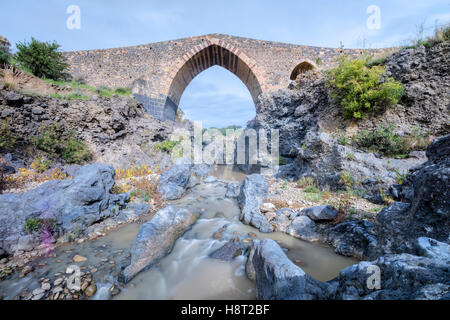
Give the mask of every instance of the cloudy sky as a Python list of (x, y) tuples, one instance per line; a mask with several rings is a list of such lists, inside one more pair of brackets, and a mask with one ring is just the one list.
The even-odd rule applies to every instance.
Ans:
[[(337, 47), (342, 43), (346, 48), (357, 47), (377, 47), (401, 45), (418, 36), (418, 25), (424, 25), (425, 34), (432, 33), (436, 24), (441, 25), (450, 21), (450, 0), (413, 1), (409, 0), (387, 0), (383, 1), (369, 0), (337, 1), (333, 0), (253, 1), (242, 0), (214, 1), (185, 1), (82, 0), (0, 0), (0, 34), (8, 38), (13, 44), (19, 41), (28, 40), (33, 36), (39, 40), (56, 40), (65, 51), (117, 47), (161, 41), (211, 33), (221, 33), (267, 40), (309, 45)], [(255, 115), (253, 102), (247, 88), (234, 75), (219, 67), (213, 67), (203, 72), (194, 79), (183, 94), (180, 106), (191, 120), (203, 120), (205, 126), (215, 126), (220, 127), (232, 124), (243, 125)], [(77, 5), (81, 10), (81, 28), (70, 30), (65, 26), (69, 15), (65, 12), (70, 5)], [(371, 14), (366, 11), (371, 4), (380, 7), (380, 29), (367, 28), (367, 21)]]

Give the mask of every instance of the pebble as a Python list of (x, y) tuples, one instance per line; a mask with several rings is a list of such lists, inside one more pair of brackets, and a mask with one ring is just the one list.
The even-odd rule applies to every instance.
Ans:
[(46, 291), (50, 290), (51, 286), (48, 282), (46, 282), (41, 285), (41, 289)]
[(97, 288), (95, 284), (90, 284), (92, 285), (88, 286), (84, 292), (85, 293), (87, 297), (91, 297), (96, 293), (97, 289)]
[(41, 288), (37, 288), (35, 289), (34, 289), (32, 293), (33, 293), (34, 296), (42, 294), (46, 291), (45, 290)]
[(87, 261), (87, 258), (83, 256), (79, 255), (76, 255), (73, 257), (73, 261), (76, 262), (82, 262)]
[(58, 286), (65, 280), (63, 278), (59, 278), (55, 280), (53, 284), (55, 285), (53, 286)]

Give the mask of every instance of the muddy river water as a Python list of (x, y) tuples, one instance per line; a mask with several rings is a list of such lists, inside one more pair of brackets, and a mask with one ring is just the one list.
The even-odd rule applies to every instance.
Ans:
[[(203, 183), (190, 190), (184, 197), (171, 203), (201, 214), (196, 223), (176, 241), (172, 251), (156, 265), (138, 275), (125, 286), (120, 287), (121, 291), (114, 299), (255, 299), (256, 295), (255, 283), (247, 279), (245, 271), (246, 256), (241, 255), (229, 262), (209, 258), (210, 254), (237, 235), (242, 239), (248, 238), (249, 232), (256, 234), (257, 238), (270, 238), (276, 240), (285, 251), (288, 257), (310, 275), (318, 280), (327, 281), (337, 276), (340, 270), (358, 261), (335, 254), (331, 248), (323, 244), (305, 242), (283, 233), (260, 233), (254, 228), (239, 222), (239, 208), (235, 199), (225, 198), (226, 184), (220, 181), (212, 183)], [(107, 299), (109, 287), (113, 284), (119, 286), (116, 279), (121, 267), (129, 261), (129, 254), (140, 225), (135, 222), (111, 232), (105, 237), (79, 244), (69, 244), (59, 247), (48, 257), (39, 258), (34, 262), (36, 266), (33, 274), (20, 279), (16, 275), (0, 283), (0, 289), (5, 299), (12, 299), (25, 288), (32, 290), (39, 286), (38, 279), (44, 277), (53, 277), (65, 271), (68, 265), (74, 264), (71, 259), (75, 253), (86, 257), (87, 261), (77, 263), (83, 271), (91, 271), (97, 284), (97, 292), (92, 299)], [(244, 175), (225, 168), (217, 168), (213, 173), (219, 178), (242, 180)], [(222, 227), (226, 227), (221, 239), (213, 239), (212, 234)]]

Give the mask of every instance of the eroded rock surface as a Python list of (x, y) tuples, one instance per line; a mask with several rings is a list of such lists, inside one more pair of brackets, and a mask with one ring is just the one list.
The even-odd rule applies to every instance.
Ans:
[(120, 276), (122, 281), (127, 282), (133, 278), (137, 274), (141, 271), (151, 266), (170, 252), (177, 238), (183, 234), (197, 219), (198, 215), (192, 213), (185, 209), (169, 205), (156, 213), (152, 219), (141, 226), (131, 251), (131, 263), (123, 271)]

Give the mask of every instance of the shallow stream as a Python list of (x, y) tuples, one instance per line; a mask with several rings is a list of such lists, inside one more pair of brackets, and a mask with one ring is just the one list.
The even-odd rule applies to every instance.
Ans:
[[(358, 261), (335, 254), (331, 248), (323, 244), (309, 243), (279, 232), (266, 234), (258, 232), (255, 228), (242, 224), (239, 220), (239, 208), (235, 199), (225, 198), (226, 183), (218, 181), (213, 183), (202, 183), (191, 190), (182, 198), (171, 203), (201, 214), (199, 220), (181, 237), (177, 240), (171, 253), (161, 260), (158, 264), (139, 274), (124, 287), (120, 288), (122, 292), (113, 299), (255, 299), (256, 295), (255, 283), (247, 279), (245, 271), (246, 257), (241, 255), (229, 262), (209, 258), (210, 254), (235, 236), (239, 236), (241, 240), (249, 237), (249, 233), (255, 234), (258, 239), (270, 238), (278, 242), (289, 258), (306, 272), (318, 280), (327, 281), (337, 276), (340, 270)], [(67, 244), (56, 249), (51, 256), (38, 258), (34, 263), (36, 271), (20, 280), (17, 274), (0, 283), (0, 291), (5, 299), (12, 299), (26, 287), (31, 291), (39, 286), (38, 279), (47, 277), (53, 279), (65, 271), (68, 265), (78, 264), (82, 271), (91, 271), (97, 284), (97, 292), (93, 299), (108, 299), (108, 288), (115, 282), (121, 266), (126, 265), (129, 260), (130, 250), (140, 227), (139, 223), (132, 223), (111, 232), (105, 237), (79, 244)], [(240, 173), (226, 168), (216, 168), (213, 173), (219, 178), (242, 180), (244, 176)], [(87, 261), (79, 263), (71, 262), (75, 253), (86, 257)], [(213, 239), (212, 234), (225, 226), (221, 239)]]

